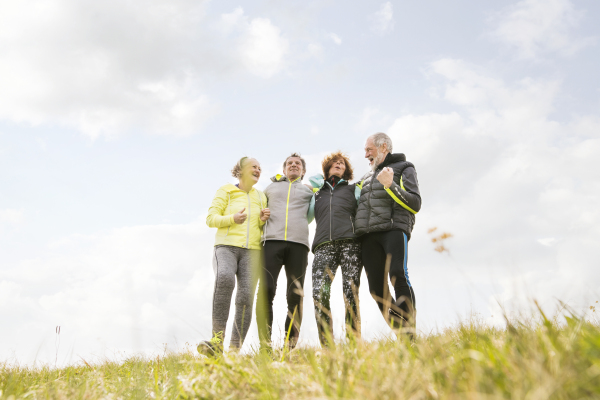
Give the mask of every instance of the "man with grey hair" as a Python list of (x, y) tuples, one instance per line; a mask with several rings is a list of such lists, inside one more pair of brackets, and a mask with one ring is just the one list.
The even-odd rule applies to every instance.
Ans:
[[(400, 329), (413, 338), (416, 325), (416, 304), (414, 291), (408, 277), (407, 260), (407, 247), (415, 221), (415, 214), (421, 209), (421, 200), (415, 168), (402, 153), (392, 153), (392, 142), (389, 136), (384, 133), (377, 133), (367, 138), (365, 149), (365, 156), (369, 161), (372, 170), (362, 179), (360, 197), (355, 219), (356, 235), (360, 238), (362, 245), (361, 258), (367, 275), (370, 291), (386, 320), (393, 329)], [(388, 292), (388, 275), (393, 286), (395, 296)]]

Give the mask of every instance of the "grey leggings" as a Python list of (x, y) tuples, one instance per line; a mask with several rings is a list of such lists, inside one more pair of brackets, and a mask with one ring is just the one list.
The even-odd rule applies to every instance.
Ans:
[(235, 302), (235, 317), (230, 345), (233, 348), (241, 348), (252, 319), (252, 312), (255, 290), (258, 278), (258, 273), (260, 269), (261, 251), (231, 246), (216, 246), (214, 251), (213, 266), (216, 277), (213, 298), (212, 321), (213, 336), (218, 336), (223, 340), (225, 336), (225, 331), (230, 310), (231, 300), (237, 277), (237, 288)]

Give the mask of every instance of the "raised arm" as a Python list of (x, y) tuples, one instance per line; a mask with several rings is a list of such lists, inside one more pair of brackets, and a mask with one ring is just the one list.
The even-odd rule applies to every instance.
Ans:
[(395, 176), (389, 188), (385, 188), (386, 191), (398, 204), (412, 213), (415, 214), (421, 209), (421, 200), (416, 172), (413, 167), (407, 167), (403, 172), (398, 181)]
[(227, 192), (219, 188), (209, 208), (208, 213), (206, 220), (207, 225), (212, 228), (220, 228), (229, 226), (234, 224), (234, 214), (223, 215), (227, 210), (229, 200), (229, 196)]

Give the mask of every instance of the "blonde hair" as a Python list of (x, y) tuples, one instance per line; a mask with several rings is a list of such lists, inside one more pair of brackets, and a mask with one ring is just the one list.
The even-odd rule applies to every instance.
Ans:
[(251, 159), (250, 157), (245, 156), (241, 158), (240, 158), (231, 171), (233, 177), (240, 179), (243, 166), (243, 165), (246, 160)]

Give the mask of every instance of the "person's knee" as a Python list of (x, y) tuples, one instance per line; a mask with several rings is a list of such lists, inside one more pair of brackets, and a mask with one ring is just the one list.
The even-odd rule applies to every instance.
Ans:
[(265, 279), (259, 283), (259, 292), (268, 298), (272, 300), (274, 298), (276, 291), (276, 282), (272, 282), (274, 281), (270, 279)]
[(236, 307), (240, 307), (245, 308), (248, 310), (251, 310), (253, 305), (253, 298), (249, 296), (245, 296), (242, 298), (238, 298), (236, 297), (235, 303)]
[(406, 278), (404, 274), (402, 273), (392, 274), (391, 272), (390, 276), (390, 280), (392, 284), (395, 288), (400, 287), (407, 287), (409, 286)]
[(231, 291), (235, 288), (235, 275), (233, 274), (223, 273), (218, 276), (216, 284), (218, 290), (222, 290)]
[(290, 290), (292, 291), (288, 292), (287, 298), (288, 304), (301, 304), (303, 300), (304, 294), (302, 290)]

